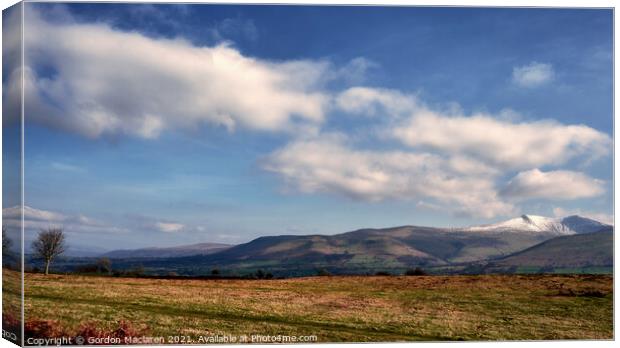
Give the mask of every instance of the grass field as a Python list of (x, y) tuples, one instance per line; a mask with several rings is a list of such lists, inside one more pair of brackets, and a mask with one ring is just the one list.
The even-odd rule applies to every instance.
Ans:
[[(47, 319), (67, 332), (78, 330), (85, 323), (112, 331), (120, 320), (127, 321), (147, 336), (185, 336), (184, 341), (194, 343), (202, 336), (217, 335), (267, 335), (316, 336), (318, 342), (343, 341), (480, 340), (565, 339), (613, 339), (612, 278), (608, 276), (517, 275), (385, 277), (315, 277), (278, 280), (171, 280), (53, 275), (26, 274), (26, 322)], [(18, 275), (5, 273), (5, 280)]]

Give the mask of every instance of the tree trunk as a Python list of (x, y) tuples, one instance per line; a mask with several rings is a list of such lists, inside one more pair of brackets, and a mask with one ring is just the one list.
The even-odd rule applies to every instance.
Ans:
[(49, 271), (50, 260), (46, 260), (45, 275), (48, 275)]

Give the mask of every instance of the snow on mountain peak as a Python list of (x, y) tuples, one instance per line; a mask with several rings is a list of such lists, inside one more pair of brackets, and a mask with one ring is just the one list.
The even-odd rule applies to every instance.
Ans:
[(493, 224), (477, 226), (473, 226), (465, 229), (467, 231), (472, 231), (481, 232), (485, 231), (492, 232), (516, 232), (520, 231), (529, 232), (549, 232), (561, 235), (595, 232), (607, 226), (597, 221), (575, 215), (563, 218), (553, 218), (541, 216), (525, 214), (519, 217)]

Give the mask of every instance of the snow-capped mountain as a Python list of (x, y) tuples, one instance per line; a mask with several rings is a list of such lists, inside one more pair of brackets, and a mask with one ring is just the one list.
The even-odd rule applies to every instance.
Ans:
[(609, 226), (598, 221), (576, 215), (570, 216), (563, 218), (554, 218), (532, 215), (523, 215), (519, 217), (494, 224), (468, 227), (464, 230), (474, 232), (513, 232), (517, 231), (532, 232), (549, 232), (560, 235), (565, 235), (587, 233), (595, 232)]

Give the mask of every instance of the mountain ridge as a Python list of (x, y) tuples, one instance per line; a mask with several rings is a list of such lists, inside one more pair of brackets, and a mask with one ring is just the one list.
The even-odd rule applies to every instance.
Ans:
[(506, 268), (527, 268), (531, 270), (547, 270), (594, 267), (605, 268), (613, 267), (613, 229), (609, 226), (598, 231), (586, 233), (559, 236), (510, 255), (489, 262), (486, 266), (487, 272), (506, 272)]
[[(222, 274), (235, 275), (251, 274), (258, 269), (267, 270), (277, 276), (299, 276), (316, 274), (321, 269), (333, 274), (373, 274), (377, 272), (401, 273), (408, 269), (419, 267), (428, 270), (451, 273), (470, 270), (486, 272), (484, 266), (539, 245), (556, 238), (579, 236), (586, 236), (603, 228), (613, 232), (613, 227), (588, 218), (573, 216), (558, 219), (527, 215), (494, 224), (477, 226), (445, 228), (408, 225), (386, 228), (364, 228), (333, 235), (284, 235), (262, 236), (245, 243), (230, 245), (215, 243), (204, 243), (166, 248), (149, 248), (115, 251), (103, 255), (113, 258), (113, 264), (119, 269), (143, 268), (153, 274), (205, 275), (216, 269)], [(596, 266), (600, 259), (586, 251), (579, 251), (584, 265)], [(586, 239), (593, 243), (590, 247), (594, 250), (607, 249), (607, 238)], [(511, 271), (519, 268), (514, 265), (496, 264), (496, 269)], [(72, 266), (69, 260), (66, 265), (70, 271)], [(563, 245), (561, 240), (552, 245)], [(593, 262), (586, 262), (589, 257)]]
[(577, 234), (594, 232), (610, 225), (605, 224), (595, 220), (577, 215), (573, 215), (562, 218), (553, 218), (541, 216), (524, 214), (519, 217), (493, 224), (474, 226), (466, 228), (467, 231), (495, 231), (516, 230), (536, 232), (552, 232), (561, 235)]
[(334, 235), (292, 235), (264, 236), (211, 254), (183, 257), (172, 260), (149, 260), (144, 263), (144, 267), (165, 268), (168, 262), (173, 262), (181, 273), (190, 273), (200, 269), (218, 269), (233, 272), (246, 272), (260, 268), (268, 269), (275, 274), (290, 275), (310, 275), (318, 269), (325, 269), (334, 274), (356, 274), (390, 270), (399, 272), (412, 267), (433, 268), (491, 260), (505, 257), (559, 236), (587, 234), (594, 225), (605, 225), (590, 219), (578, 217), (570, 220), (574, 228), (561, 230), (558, 226), (540, 223), (547, 221), (558, 223), (559, 219), (528, 216), (528, 221), (522, 217), (520, 224), (506, 223), (487, 225), (481, 230), (469, 228), (440, 228), (408, 225), (381, 229), (369, 228), (356, 230)]

